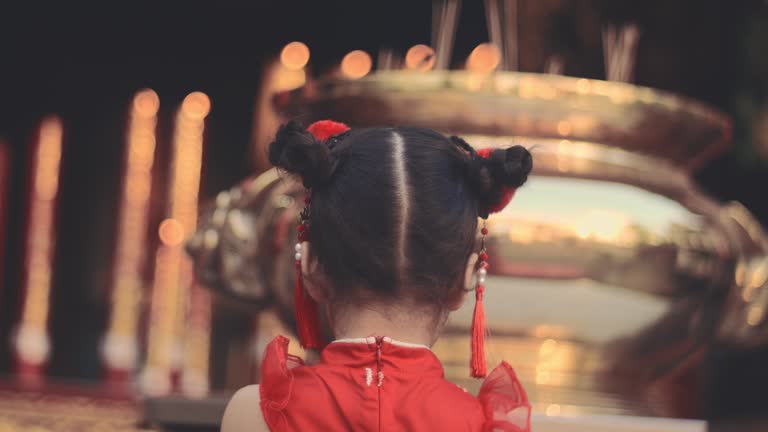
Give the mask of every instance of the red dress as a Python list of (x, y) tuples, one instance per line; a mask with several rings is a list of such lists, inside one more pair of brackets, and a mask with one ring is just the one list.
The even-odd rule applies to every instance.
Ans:
[(266, 423), (272, 432), (295, 431), (487, 431), (530, 432), (530, 407), (525, 392), (510, 366), (505, 362), (495, 368), (484, 382), (477, 398), (445, 379), (440, 362), (429, 348), (396, 342), (388, 338), (367, 338), (351, 341), (335, 341), (322, 350), (320, 362), (311, 366), (303, 365), (302, 360), (288, 354), (288, 340), (280, 335), (268, 345), (262, 365), (261, 408)]

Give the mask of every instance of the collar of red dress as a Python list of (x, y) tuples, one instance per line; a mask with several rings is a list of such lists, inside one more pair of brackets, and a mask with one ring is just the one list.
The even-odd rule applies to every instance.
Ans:
[(379, 357), (382, 367), (392, 368), (407, 372), (443, 376), (443, 369), (440, 362), (428, 346), (397, 341), (387, 337), (365, 337), (367, 338), (343, 339), (337, 340), (327, 345), (321, 353), (321, 362), (330, 365), (339, 365), (347, 367), (375, 367)]

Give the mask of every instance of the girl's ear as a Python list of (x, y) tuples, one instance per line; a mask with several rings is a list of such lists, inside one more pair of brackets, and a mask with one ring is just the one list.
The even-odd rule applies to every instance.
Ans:
[(466, 299), (467, 294), (472, 288), (472, 281), (478, 259), (478, 253), (472, 253), (467, 261), (462, 285), (463, 289), (457, 290), (448, 298), (447, 308), (451, 311), (455, 311), (462, 307)]
[(319, 304), (327, 303), (330, 296), (330, 291), (324, 275), (321, 270), (315, 255), (312, 252), (310, 243), (306, 241), (302, 243), (302, 249), (301, 268), (304, 279), (304, 287), (313, 299)]
[(464, 289), (467, 291), (471, 290), (473, 287), (471, 286), (476, 269), (476, 267), (479, 257), (477, 253), (472, 253), (469, 257), (466, 264), (464, 278)]

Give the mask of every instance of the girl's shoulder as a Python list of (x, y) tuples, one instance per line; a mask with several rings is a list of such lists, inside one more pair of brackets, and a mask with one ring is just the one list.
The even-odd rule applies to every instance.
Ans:
[(262, 413), (259, 408), (261, 399), (259, 385), (251, 385), (242, 388), (235, 393), (228, 403), (222, 421), (221, 432), (268, 432), (269, 429), (264, 421)]

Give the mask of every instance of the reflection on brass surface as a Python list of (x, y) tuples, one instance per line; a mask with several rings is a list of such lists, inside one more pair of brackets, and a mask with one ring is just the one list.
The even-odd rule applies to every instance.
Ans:
[[(539, 412), (576, 413), (587, 412), (697, 415), (695, 400), (701, 388), (691, 384), (690, 375), (714, 340), (743, 345), (767, 343), (768, 335), (768, 241), (760, 225), (738, 204), (721, 205), (697, 190), (687, 171), (727, 144), (731, 127), (726, 117), (698, 103), (641, 87), (583, 79), (502, 72), (485, 78), (479, 85), (461, 73), (382, 73), (356, 82), (326, 82), (309, 98), (285, 104), (281, 109), (310, 118), (332, 118), (357, 126), (401, 124), (431, 127), (462, 135), (476, 147), (505, 146), (518, 142), (532, 149), (535, 161), (534, 176), (507, 209), (489, 219), (491, 268), (486, 291), (486, 313), (491, 332), (487, 355), (492, 362), (508, 359), (526, 383)], [(289, 317), (293, 276), (291, 269), (293, 231), (303, 192), (301, 186), (283, 179), (273, 170), (222, 194), (188, 248), (196, 258), (198, 272), (209, 285), (261, 307), (275, 304)], [(434, 347), (450, 378), (472, 389), (478, 385), (466, 378), (471, 304), (451, 316), (447, 335)], [(207, 229), (218, 232), (218, 242), (207, 248), (203, 237)]]
[(728, 118), (698, 102), (653, 89), (623, 83), (526, 73), (500, 73), (481, 75), (464, 72), (436, 72), (417, 74), (398, 72), (382, 72), (365, 79), (356, 81), (331, 81), (320, 85), (310, 100), (299, 99), (283, 108), (290, 114), (308, 114), (313, 118), (324, 117), (342, 119), (356, 126), (407, 125), (429, 127), (451, 133), (569, 139), (601, 143), (670, 160), (687, 167), (695, 166), (722, 149), (729, 143), (731, 130)]

